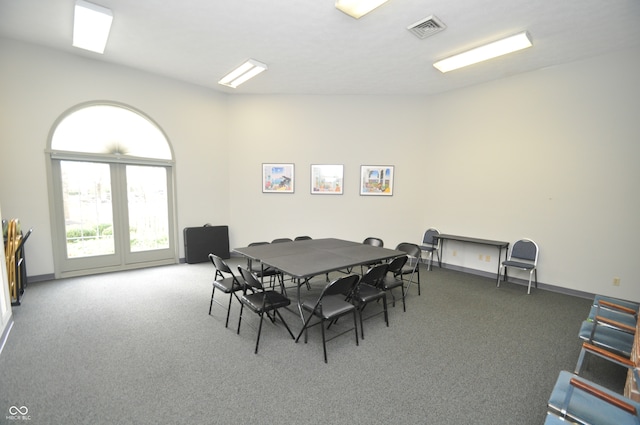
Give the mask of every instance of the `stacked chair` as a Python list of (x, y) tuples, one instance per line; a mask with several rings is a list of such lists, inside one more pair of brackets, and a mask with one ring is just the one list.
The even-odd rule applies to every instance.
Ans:
[[(546, 425), (574, 423), (595, 425), (606, 424), (624, 425), (629, 424), (640, 425), (640, 402), (630, 399), (579, 376), (585, 361), (586, 355), (596, 356), (629, 369), (633, 380), (636, 384), (640, 383), (640, 359), (633, 358), (634, 343), (638, 345), (636, 332), (638, 327), (637, 320), (639, 305), (621, 300), (599, 296), (596, 296), (587, 318), (580, 328), (579, 337), (582, 341), (582, 347), (574, 373), (561, 370), (548, 402), (548, 413), (545, 421)], [(636, 357), (640, 351), (640, 347), (636, 346)]]

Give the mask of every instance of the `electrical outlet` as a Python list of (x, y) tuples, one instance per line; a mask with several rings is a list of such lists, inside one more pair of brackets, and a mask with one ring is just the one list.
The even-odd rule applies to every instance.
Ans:
[(457, 256), (457, 250), (453, 250), (452, 252), (452, 256), (455, 256), (453, 257)]
[(483, 261), (484, 259), (483, 255), (481, 254), (479, 254), (479, 261)]
[(616, 286), (620, 286), (620, 278), (618, 277), (614, 277), (613, 280), (613, 285)]
[(491, 260), (491, 256), (490, 255), (486, 255), (485, 257), (485, 261), (488, 262), (492, 261)]

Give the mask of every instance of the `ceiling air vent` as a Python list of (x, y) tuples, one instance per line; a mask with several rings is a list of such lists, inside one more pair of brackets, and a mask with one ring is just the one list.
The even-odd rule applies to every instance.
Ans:
[(446, 25), (441, 22), (436, 16), (432, 15), (411, 25), (407, 27), (408, 30), (419, 38), (424, 39), (437, 33), (445, 29)]

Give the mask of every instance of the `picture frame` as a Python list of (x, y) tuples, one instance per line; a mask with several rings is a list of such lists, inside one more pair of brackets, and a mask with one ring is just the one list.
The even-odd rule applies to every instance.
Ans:
[(394, 174), (394, 166), (388, 165), (361, 165), (360, 191), (360, 195), (365, 196), (393, 196)]
[(295, 183), (294, 163), (262, 163), (262, 193), (294, 193)]
[(311, 194), (316, 195), (339, 195), (343, 194), (344, 182), (344, 166), (337, 164), (312, 164), (310, 176), (311, 177), (310, 186)]

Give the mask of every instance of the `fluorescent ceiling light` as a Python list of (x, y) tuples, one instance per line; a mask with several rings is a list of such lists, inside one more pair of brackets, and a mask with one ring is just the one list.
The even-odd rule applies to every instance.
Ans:
[(74, 21), (73, 38), (73, 46), (102, 54), (105, 49), (113, 18), (113, 15), (110, 9), (81, 0), (76, 0)]
[(252, 59), (247, 60), (247, 61), (218, 81), (219, 84), (234, 88), (267, 69), (267, 65)]
[(335, 7), (341, 11), (351, 16), (356, 19), (358, 19), (383, 4), (389, 0), (335, 0)]
[(533, 45), (526, 31), (516, 35), (490, 43), (454, 56), (444, 59), (433, 64), (434, 67), (444, 73), (503, 55), (527, 48)]

